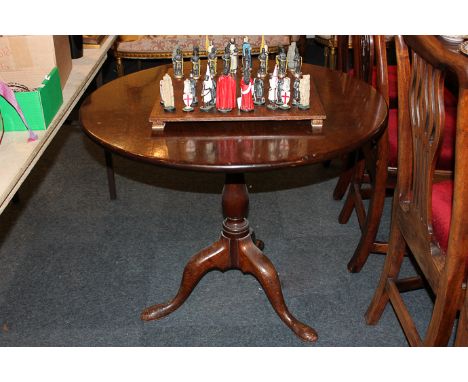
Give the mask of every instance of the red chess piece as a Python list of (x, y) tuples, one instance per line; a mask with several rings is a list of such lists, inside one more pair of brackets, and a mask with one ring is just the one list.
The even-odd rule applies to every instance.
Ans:
[(254, 83), (252, 79), (248, 77), (248, 82), (246, 83), (244, 77), (241, 80), (240, 84), (241, 90), (241, 105), (240, 109), (243, 111), (250, 111), (254, 110), (253, 95), (254, 86), (253, 83)]

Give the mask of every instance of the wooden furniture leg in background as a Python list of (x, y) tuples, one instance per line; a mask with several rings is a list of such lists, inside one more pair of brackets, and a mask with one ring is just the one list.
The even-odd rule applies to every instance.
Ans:
[(215, 269), (222, 271), (233, 269), (238, 269), (245, 273), (252, 274), (259, 281), (275, 311), (284, 323), (302, 340), (312, 342), (316, 341), (318, 337), (315, 330), (297, 320), (289, 311), (285, 303), (278, 275), (272, 263), (255, 244), (252, 239), (248, 220), (246, 218), (249, 201), (247, 189), (244, 178), (244, 174), (227, 174), (222, 196), (222, 205), (224, 217), (223, 228), (220, 238), (215, 243), (199, 252), (189, 260), (184, 270), (180, 287), (176, 296), (169, 302), (152, 306), (144, 310), (141, 315), (142, 320), (147, 321), (161, 318), (176, 310), (183, 304), (202, 277), (209, 271)]
[[(364, 149), (364, 160), (367, 164), (372, 189), (368, 208), (366, 212), (363, 206), (362, 195), (364, 195), (363, 190), (357, 191), (354, 195), (354, 207), (359, 217), (361, 210), (365, 219), (360, 218), (359, 220), (362, 234), (358, 245), (354, 253), (347, 266), (349, 271), (355, 273), (359, 272), (365, 264), (370, 253), (377, 251), (382, 246), (375, 242), (379, 227), (384, 206), (386, 193), (387, 177), (388, 150), (386, 146), (388, 141), (388, 132), (386, 131), (378, 141), (376, 150)], [(362, 181), (360, 178), (352, 182), (352, 187), (362, 187)], [(359, 164), (356, 168), (356, 172), (360, 172), (360, 174), (354, 174), (361, 178), (364, 168), (359, 169)]]
[(105, 155), (106, 166), (107, 172), (108, 185), (110, 198), (111, 200), (115, 200), (116, 198), (116, 192), (115, 177), (113, 165), (112, 154), (111, 152), (105, 149), (104, 151)]

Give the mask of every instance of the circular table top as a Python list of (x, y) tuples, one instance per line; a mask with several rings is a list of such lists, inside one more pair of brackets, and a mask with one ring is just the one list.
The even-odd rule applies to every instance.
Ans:
[(80, 111), (81, 122), (85, 132), (92, 138), (109, 150), (135, 159), (160, 165), (195, 170), (233, 172), (263, 170), (316, 163), (336, 157), (354, 150), (381, 132), (387, 113), (387, 105), (383, 97), (372, 87), (343, 73), (312, 65), (303, 64), (303, 72), (310, 75), (315, 84), (327, 117), (320, 133), (313, 132), (309, 121), (208, 122), (167, 123), (163, 133), (153, 134), (149, 117), (159, 90), (159, 79), (169, 70), (167, 65), (157, 67), (125, 76), (105, 84), (90, 95), (83, 104)]

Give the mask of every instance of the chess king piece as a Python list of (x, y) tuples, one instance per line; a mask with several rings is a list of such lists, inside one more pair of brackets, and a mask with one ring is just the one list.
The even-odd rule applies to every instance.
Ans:
[(217, 61), (216, 48), (213, 46), (212, 45), (210, 53), (208, 55), (208, 66), (210, 71), (211, 77), (214, 77), (216, 75), (217, 71)]
[(186, 79), (184, 82), (183, 99), (185, 106), (182, 110), (186, 112), (190, 112), (194, 110), (192, 106), (193, 101), (193, 97), (191, 83), (190, 79)]
[(299, 92), (300, 78), (301, 77), (300, 73), (295, 73), (294, 77), (295, 77), (293, 85), (293, 91), (292, 104), (293, 106), (297, 106), (299, 104), (300, 98), (300, 90)]
[(231, 62), (231, 58), (229, 44), (225, 47), (225, 51), (223, 57), (222, 55), (223, 65), (223, 74), (226, 75), (230, 72)]
[(245, 112), (249, 112), (254, 110), (253, 97), (253, 89), (254, 91), (253, 81), (250, 77), (250, 70), (244, 70), (243, 76), (240, 83), (241, 93), (241, 103), (240, 110)]
[(301, 74), (302, 62), (302, 58), (299, 53), (299, 51), (296, 47), (296, 49), (293, 61), (294, 66), (293, 67), (293, 72), (296, 73)]
[(260, 77), (261, 78), (265, 78), (267, 74), (267, 55), (264, 47), (262, 50), (259, 56), (258, 56), (260, 64), (258, 73)]
[(289, 70), (293, 71), (295, 68), (294, 60), (296, 49), (296, 42), (292, 42), (289, 46), (288, 48), (287, 55), (287, 66)]
[(251, 70), (252, 65), (251, 56), (251, 46), (250, 44), (247, 36), (245, 36), (244, 39), (242, 47), (243, 65), (244, 70), (249, 69), (247, 70)]
[(174, 97), (174, 92), (171, 77), (166, 73), (163, 77), (163, 78), (160, 82), (160, 88), (161, 98), (164, 108), (165, 111), (173, 111), (175, 110)]
[(278, 69), (277, 65), (275, 65), (275, 67), (270, 79), (269, 80), (269, 87), (268, 98), (269, 104), (268, 102), (267, 108), (272, 109), (270, 110), (275, 110), (277, 107), (276, 103), (277, 99), (278, 75), (277, 77)]
[(235, 39), (231, 37), (230, 41), (230, 45), (229, 45), (231, 61), (230, 64), (230, 72), (235, 74), (237, 72), (238, 62), (238, 49), (235, 43)]
[(203, 100), (204, 105), (199, 110), (207, 112), (213, 109), (215, 103), (215, 99), (214, 95), (215, 91), (215, 87), (214, 82), (210, 74), (209, 68), (207, 65), (207, 70), (206, 72), (205, 79), (203, 82), (203, 86), (201, 96)]
[(310, 76), (308, 73), (307, 75), (303, 75), (303, 76), (300, 80), (299, 89), (300, 97), (300, 101), (298, 107), (301, 109), (308, 109), (310, 106)]
[(200, 66), (199, 51), (199, 47), (194, 45), (191, 59), (192, 67), (191, 73), (194, 79), (196, 80), (200, 78)]
[(183, 78), (183, 57), (182, 52), (179, 46), (176, 46), (176, 47), (173, 53), (172, 59), (173, 63), (174, 77), (178, 79)]
[(289, 101), (290, 101), (290, 77), (286, 77), (282, 79), (281, 94), (280, 92), (281, 100), (281, 104), (279, 107), (284, 110), (290, 109)]
[(278, 77), (281, 78), (285, 77), (286, 73), (287, 59), (287, 57), (283, 47), (281, 47), (280, 46), (278, 55), (276, 57), (276, 64), (278, 67)]
[(257, 73), (257, 77), (254, 82), (254, 104), (257, 105), (261, 105), (265, 104), (264, 91), (264, 85), (262, 77), (261, 79), (260, 73)]
[(236, 107), (236, 81), (234, 77), (230, 74), (230, 65), (225, 65), (224, 67), (223, 74), (219, 77), (217, 85), (216, 106), (217, 109), (222, 112), (228, 112)]

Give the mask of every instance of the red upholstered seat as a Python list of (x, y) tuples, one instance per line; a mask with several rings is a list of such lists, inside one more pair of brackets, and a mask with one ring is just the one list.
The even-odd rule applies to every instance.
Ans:
[[(442, 144), (436, 168), (440, 170), (453, 170), (454, 166), (454, 154), (456, 130), (456, 117), (457, 111), (456, 107), (446, 107), (445, 112), (445, 131), (444, 129)], [(395, 109), (389, 109), (389, 122), (388, 126), (389, 134), (389, 166), (393, 167), (397, 167), (397, 152), (398, 130), (398, 111)]]
[(445, 251), (447, 250), (450, 227), (453, 196), (453, 181), (449, 180), (433, 184), (432, 193), (432, 222), (434, 235), (441, 248)]
[[(396, 101), (398, 98), (398, 92), (397, 71), (397, 67), (395, 66), (388, 66), (388, 74), (389, 96), (389, 100), (392, 105), (392, 101)], [(373, 77), (373, 86), (376, 86), (376, 70), (374, 70)]]
[(398, 127), (398, 109), (390, 109), (388, 115), (388, 127), (389, 149), (389, 154), (388, 161), (390, 167), (397, 167), (397, 161)]
[[(390, 105), (396, 104), (398, 94), (397, 71), (397, 66), (387, 66), (388, 74), (389, 97)], [(376, 84), (377, 72), (375, 66), (373, 70), (372, 81), (372, 86), (376, 88)], [(348, 72), (349, 75), (354, 76), (354, 69), (350, 69)]]
[(458, 96), (454, 95), (446, 86), (444, 89), (444, 103), (446, 107), (456, 107), (458, 102)]

